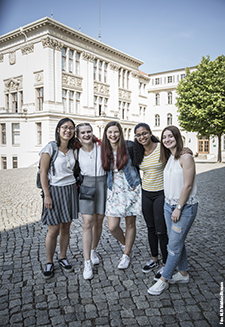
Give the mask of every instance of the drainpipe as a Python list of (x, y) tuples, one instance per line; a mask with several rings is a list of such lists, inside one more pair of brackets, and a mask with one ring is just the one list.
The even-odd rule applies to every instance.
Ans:
[(23, 34), (25, 37), (25, 42), (27, 42), (27, 36), (24, 31), (22, 26), (21, 28), (20, 26), (20, 30), (21, 34)]

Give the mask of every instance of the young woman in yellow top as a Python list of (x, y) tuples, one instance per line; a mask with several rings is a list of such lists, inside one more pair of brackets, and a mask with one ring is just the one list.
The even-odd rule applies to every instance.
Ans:
[(164, 164), (159, 162), (160, 150), (161, 145), (157, 138), (153, 136), (149, 125), (145, 123), (139, 123), (134, 130), (135, 135), (134, 152), (135, 164), (139, 165), (139, 168), (143, 171), (142, 186), (142, 210), (147, 227), (148, 233), (148, 239), (152, 257), (141, 270), (145, 273), (152, 271), (152, 269), (159, 266), (158, 253), (158, 242), (159, 242), (162, 255), (163, 266), (156, 274), (155, 279), (158, 280), (162, 274), (167, 257), (167, 247), (168, 239), (163, 207), (164, 203), (163, 176)]

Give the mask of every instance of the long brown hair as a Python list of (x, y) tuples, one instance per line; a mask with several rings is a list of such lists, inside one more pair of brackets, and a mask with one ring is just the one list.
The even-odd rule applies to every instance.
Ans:
[(175, 126), (171, 125), (164, 128), (161, 135), (161, 140), (160, 157), (160, 161), (164, 163), (166, 163), (168, 160), (171, 154), (171, 151), (164, 146), (163, 141), (163, 135), (166, 130), (169, 130), (173, 135), (176, 141), (176, 148), (175, 159), (178, 159), (180, 156), (181, 152), (183, 148), (183, 142), (181, 134), (179, 129)]
[(114, 165), (114, 160), (113, 151), (110, 142), (107, 137), (107, 130), (112, 126), (117, 126), (119, 130), (120, 135), (117, 150), (117, 157), (116, 166), (118, 170), (121, 170), (126, 164), (128, 160), (128, 156), (125, 142), (122, 129), (120, 124), (119, 123), (115, 121), (110, 121), (106, 126), (104, 130), (102, 144), (101, 150), (101, 154), (102, 166), (105, 171), (110, 171), (110, 167), (111, 168), (110, 164)]

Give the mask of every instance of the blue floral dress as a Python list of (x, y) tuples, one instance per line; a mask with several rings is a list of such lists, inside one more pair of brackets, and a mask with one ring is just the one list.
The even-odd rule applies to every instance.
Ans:
[(118, 171), (117, 169), (114, 169), (113, 174), (113, 185), (111, 191), (108, 187), (107, 190), (106, 211), (105, 216), (118, 217), (137, 216), (141, 216), (142, 212), (141, 201), (141, 184), (138, 185), (134, 190), (130, 188), (124, 173), (123, 170)]

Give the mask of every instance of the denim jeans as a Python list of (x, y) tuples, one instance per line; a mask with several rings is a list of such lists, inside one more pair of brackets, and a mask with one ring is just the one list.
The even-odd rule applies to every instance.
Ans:
[(177, 266), (179, 271), (188, 271), (188, 266), (187, 257), (185, 245), (185, 240), (197, 213), (198, 203), (190, 205), (186, 204), (183, 208), (181, 213), (180, 220), (176, 223), (173, 222), (171, 218), (173, 212), (176, 206), (172, 204), (172, 206), (165, 202), (164, 207), (164, 212), (167, 228), (169, 238), (169, 242), (167, 247), (168, 251), (168, 255), (164, 271), (163, 272), (162, 277), (168, 280), (171, 279), (174, 271)]

